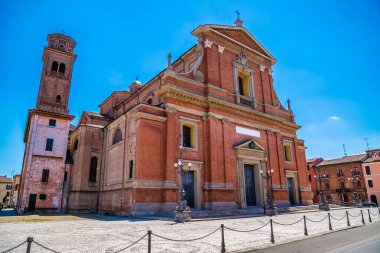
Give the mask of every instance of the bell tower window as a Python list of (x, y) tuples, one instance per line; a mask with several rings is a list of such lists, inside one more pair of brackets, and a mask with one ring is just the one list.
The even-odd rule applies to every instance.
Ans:
[(62, 96), (58, 95), (56, 97), (56, 103), (59, 103), (60, 105), (61, 101), (61, 97)]
[(65, 64), (63, 63), (62, 62), (59, 66), (59, 72), (60, 74), (64, 74), (65, 72)]
[(57, 72), (58, 68), (58, 62), (54, 61), (53, 61), (51, 69), (52, 71)]

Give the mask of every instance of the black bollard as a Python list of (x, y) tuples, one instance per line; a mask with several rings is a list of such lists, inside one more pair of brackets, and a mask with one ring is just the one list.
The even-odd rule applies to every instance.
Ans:
[(274, 239), (273, 227), (273, 223), (272, 219), (270, 219), (270, 223), (271, 233), (271, 240), (270, 240), (272, 244), (276, 241)]
[(27, 248), (26, 253), (30, 253), (31, 251), (31, 246), (33, 241), (33, 237), (30, 237), (30, 235), (27, 239)]
[(364, 215), (363, 216), (363, 211), (361, 210), (362, 223), (365, 224)]
[(308, 234), (306, 222), (306, 216), (305, 215), (303, 216), (304, 222), (304, 235), (307, 236), (308, 236)]
[(367, 209), (368, 212), (369, 222), (372, 222), (370, 211), (371, 210)]
[(221, 253), (225, 253), (226, 251), (225, 246), (224, 231), (224, 224), (221, 224), (221, 233), (222, 237), (221, 248)]
[(152, 231), (150, 230), (148, 230), (148, 253), (151, 253), (151, 239)]
[(328, 213), (329, 226), (329, 230), (332, 230), (331, 220), (330, 213)]
[(346, 211), (347, 221), (347, 226), (352, 226), (350, 224), (348, 211)]

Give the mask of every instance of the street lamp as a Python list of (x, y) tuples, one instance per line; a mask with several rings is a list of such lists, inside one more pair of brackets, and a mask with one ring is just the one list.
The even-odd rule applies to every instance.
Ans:
[[(320, 195), (319, 202), (319, 210), (329, 211), (330, 209), (329, 205), (324, 195), (324, 193), (322, 187), (322, 177), (325, 178), (326, 178), (329, 176), (324, 172), (321, 178), (320, 172), (320, 168), (318, 166), (318, 179), (320, 186), (319, 197)], [(315, 176), (316, 178), (316, 175)]]
[[(189, 207), (187, 206), (187, 202), (184, 198), (186, 194), (186, 193), (183, 187), (183, 176), (185, 173), (184, 169), (183, 152), (187, 149), (181, 146), (183, 145), (180, 145), (180, 157), (174, 165), (175, 169), (176, 167), (176, 172), (178, 173), (180, 178), (179, 183), (178, 200), (176, 208), (174, 212), (175, 214), (174, 221), (178, 223), (182, 223), (186, 221), (190, 221), (191, 219), (191, 211)], [(189, 171), (192, 165), (190, 162), (187, 165), (189, 169)], [(181, 138), (181, 136), (178, 137)]]
[[(267, 156), (267, 152), (265, 149), (264, 154), (265, 166), (265, 176), (264, 176), (263, 176), (264, 172), (263, 170), (260, 170), (260, 172), (261, 176), (266, 178), (267, 184), (267, 198), (264, 205), (264, 214), (271, 215), (269, 216), (276, 215), (277, 215), (277, 208), (274, 201), (273, 194), (273, 184), (272, 177), (273, 179), (274, 170), (272, 169), (267, 169), (267, 160), (268, 160)], [(270, 181), (270, 185), (269, 187), (269, 183)]]
[(352, 171), (354, 170), (350, 169), (351, 175), (352, 176), (348, 178), (349, 182), (353, 183), (354, 187), (354, 202), (355, 202), (357, 207), (359, 207), (359, 208), (363, 206), (361, 200), (360, 201), (357, 197), (357, 188), (356, 186), (358, 181), (360, 181), (357, 171)]

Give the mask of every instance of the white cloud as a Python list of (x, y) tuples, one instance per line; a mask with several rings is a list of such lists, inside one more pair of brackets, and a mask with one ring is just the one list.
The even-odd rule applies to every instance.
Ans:
[(329, 117), (329, 119), (338, 121), (341, 119), (339, 117), (334, 115), (334, 116)]

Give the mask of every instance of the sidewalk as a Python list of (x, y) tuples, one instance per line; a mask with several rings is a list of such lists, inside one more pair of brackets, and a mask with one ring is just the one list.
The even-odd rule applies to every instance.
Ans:
[[(314, 211), (306, 213), (284, 214), (273, 217), (273, 229), (275, 244), (271, 243), (270, 217), (265, 216), (248, 218), (209, 220), (177, 224), (170, 221), (134, 219), (122, 217), (96, 216), (92, 215), (85, 219), (63, 221), (0, 223), (0, 230), (2, 234), (0, 241), (0, 252), (12, 247), (26, 240), (29, 235), (33, 237), (36, 242), (60, 252), (115, 252), (124, 248), (145, 236), (142, 240), (123, 252), (147, 252), (148, 242), (146, 234), (148, 230), (152, 230), (152, 252), (221, 252), (221, 223), (225, 225), (224, 232), (225, 244), (227, 252), (242, 252), (248, 249), (252, 250), (277, 244), (305, 238), (303, 214), (307, 217), (306, 223), (309, 237), (330, 232), (327, 212)], [(333, 231), (347, 228), (346, 210), (350, 213), (349, 218), (351, 227), (363, 225), (360, 209), (354, 208), (350, 209), (332, 210), (330, 219)], [(379, 222), (378, 208), (370, 208), (372, 222)], [(49, 252), (32, 243), (32, 252)], [(367, 208), (362, 208), (365, 223), (369, 222)], [(26, 243), (24, 245), (12, 252), (26, 252)], [(191, 241), (174, 241), (177, 240), (190, 240), (209, 235), (202, 239)]]

